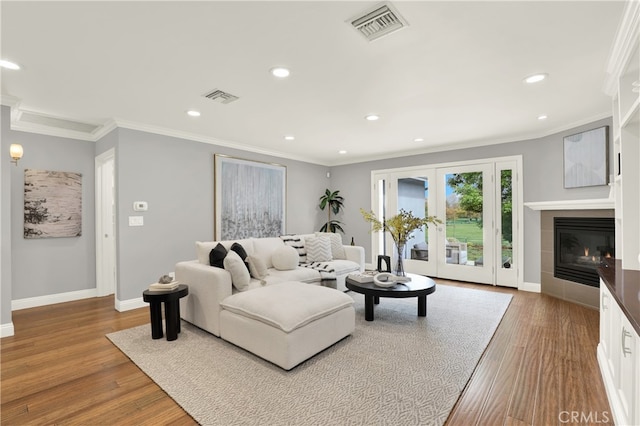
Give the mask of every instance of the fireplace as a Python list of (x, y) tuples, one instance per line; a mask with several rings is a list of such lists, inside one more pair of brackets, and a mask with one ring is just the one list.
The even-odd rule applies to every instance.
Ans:
[(596, 217), (554, 217), (554, 277), (599, 288), (599, 279), (596, 268), (600, 265), (604, 258), (615, 257), (615, 222), (614, 218)]

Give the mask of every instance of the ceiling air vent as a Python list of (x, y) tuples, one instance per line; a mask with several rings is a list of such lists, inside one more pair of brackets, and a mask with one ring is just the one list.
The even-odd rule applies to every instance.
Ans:
[(223, 104), (228, 104), (240, 98), (236, 96), (218, 89), (215, 89), (209, 93), (205, 94), (204, 97)]
[(384, 3), (377, 6), (372, 10), (349, 20), (350, 24), (369, 41), (372, 41), (408, 26), (407, 22), (393, 7), (390, 3)]

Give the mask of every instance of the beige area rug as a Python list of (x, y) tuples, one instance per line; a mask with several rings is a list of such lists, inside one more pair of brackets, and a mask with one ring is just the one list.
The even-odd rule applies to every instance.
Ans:
[(288, 372), (246, 351), (184, 322), (178, 340), (169, 343), (165, 339), (151, 340), (149, 324), (110, 334), (106, 336), (196, 420), (203, 425), (440, 425), (444, 423), (501, 320), (511, 300), (510, 295), (442, 285), (438, 285), (435, 293), (427, 297), (427, 317), (417, 317), (417, 299), (383, 299), (375, 308), (375, 322), (364, 321), (364, 297), (351, 292), (356, 308), (356, 328), (353, 334)]

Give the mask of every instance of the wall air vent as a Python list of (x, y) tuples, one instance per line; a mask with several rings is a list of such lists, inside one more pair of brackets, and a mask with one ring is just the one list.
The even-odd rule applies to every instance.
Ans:
[(387, 2), (379, 5), (363, 14), (353, 18), (348, 21), (354, 28), (368, 40), (372, 41), (384, 36), (392, 33), (408, 26), (408, 22), (395, 10), (391, 4)]
[(58, 118), (33, 112), (21, 111), (17, 120), (19, 123), (49, 127), (67, 130), (77, 132), (91, 134), (103, 125), (98, 125), (87, 123)]
[(214, 90), (204, 95), (203, 96), (214, 101), (224, 104), (230, 103), (239, 99), (240, 98), (236, 96), (218, 89), (214, 89)]

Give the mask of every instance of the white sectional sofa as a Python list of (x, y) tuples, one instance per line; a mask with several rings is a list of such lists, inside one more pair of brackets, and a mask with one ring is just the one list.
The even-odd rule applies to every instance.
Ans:
[[(260, 258), (267, 268), (267, 274), (262, 280), (251, 277), (247, 291), (277, 283), (295, 281), (307, 284), (328, 284), (346, 292), (345, 279), (349, 273), (364, 271), (364, 248), (357, 246), (341, 245), (344, 252), (344, 259), (332, 259), (321, 263), (334, 271), (336, 281), (322, 281), (322, 277), (327, 278), (327, 274), (322, 274), (317, 270), (298, 265), (291, 269), (283, 270), (274, 267), (274, 254), (282, 252), (282, 248), (292, 243), (284, 243), (288, 236), (279, 238), (253, 238), (233, 241), (209, 242), (196, 242), (197, 259), (177, 263), (175, 267), (176, 280), (189, 286), (189, 295), (180, 300), (180, 314), (183, 319), (215, 335), (220, 337), (220, 314), (222, 310), (221, 303), (225, 298), (239, 292), (232, 283), (232, 274), (227, 270), (209, 265), (209, 254), (220, 242), (228, 251), (234, 243), (240, 244), (249, 256)], [(302, 242), (311, 238), (328, 235), (321, 233), (294, 236)], [(305, 250), (298, 246), (297, 251), (301, 253)], [(335, 235), (331, 238), (336, 242)]]

